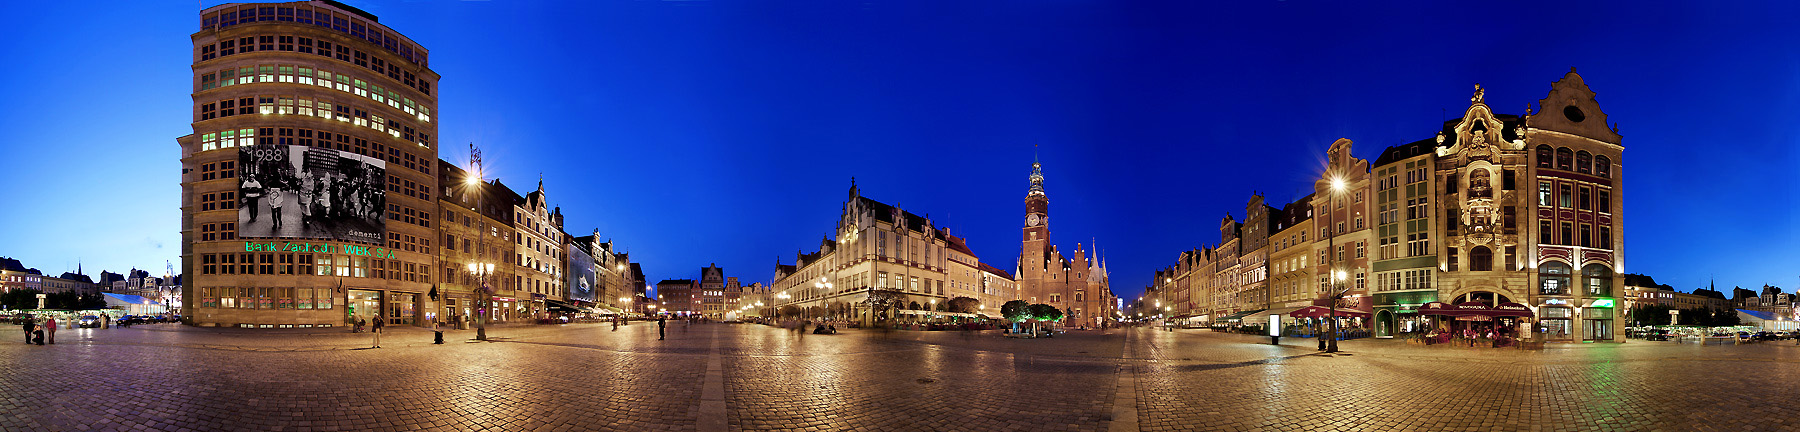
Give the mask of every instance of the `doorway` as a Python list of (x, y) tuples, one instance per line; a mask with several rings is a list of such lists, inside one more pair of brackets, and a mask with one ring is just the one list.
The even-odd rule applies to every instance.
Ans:
[(365, 321), (374, 320), (381, 312), (381, 305), (382, 295), (380, 291), (364, 290), (348, 290), (347, 318), (353, 323), (360, 320)]

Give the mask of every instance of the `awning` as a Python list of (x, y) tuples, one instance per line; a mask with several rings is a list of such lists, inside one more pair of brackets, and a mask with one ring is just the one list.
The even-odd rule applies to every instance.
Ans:
[(1515, 303), (1503, 303), (1496, 307), (1478, 302), (1465, 302), (1452, 305), (1447, 305), (1442, 302), (1431, 302), (1420, 307), (1419, 313), (1423, 315), (1462, 316), (1507, 317), (1532, 317), (1532, 313), (1528, 307)]
[(1284, 308), (1275, 308), (1252, 312), (1241, 317), (1242, 322), (1252, 324), (1263, 324), (1268, 322), (1268, 316), (1273, 315), (1285, 315), (1302, 308), (1294, 307), (1286, 307)]
[(1299, 318), (1328, 318), (1334, 315), (1337, 317), (1348, 318), (1368, 318), (1370, 314), (1361, 310), (1339, 308), (1333, 309), (1329, 309), (1319, 306), (1310, 306), (1293, 311), (1288, 315)]
[(1524, 305), (1516, 303), (1501, 303), (1493, 309), (1489, 315), (1499, 317), (1530, 317), (1534, 316), (1530, 308)]
[(1239, 320), (1246, 316), (1264, 311), (1265, 309), (1259, 309), (1253, 310), (1240, 312), (1228, 315), (1217, 320), (1219, 321), (1228, 321)]

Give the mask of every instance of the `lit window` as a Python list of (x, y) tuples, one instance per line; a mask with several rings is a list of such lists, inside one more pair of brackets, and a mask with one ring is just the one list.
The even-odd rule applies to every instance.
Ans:
[(290, 83), (294, 82), (294, 67), (290, 65), (283, 65), (278, 67), (278, 82)]
[(282, 97), (278, 99), (278, 107), (277, 114), (295, 114), (295, 100), (291, 97)]
[(275, 66), (261, 66), (257, 82), (262, 83), (275, 82)]
[(238, 146), (250, 146), (254, 144), (255, 128), (244, 128), (239, 130), (238, 135), (239, 137)]
[(202, 135), (202, 151), (213, 150), (217, 149), (218, 145), (217, 141), (218, 137), (218, 133), (207, 133)]

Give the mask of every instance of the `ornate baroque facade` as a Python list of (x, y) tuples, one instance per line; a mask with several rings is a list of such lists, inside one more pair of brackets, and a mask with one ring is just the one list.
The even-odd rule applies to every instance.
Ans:
[(1621, 329), (1619, 312), (1623, 271), (1621, 139), (1582, 78), (1572, 69), (1524, 116), (1494, 113), (1479, 85), (1462, 117), (1444, 122), (1435, 137), (1386, 148), (1373, 163), (1351, 156), (1351, 140), (1339, 139), (1327, 148), (1328, 162), (1312, 193), (1277, 211), (1253, 196), (1243, 224), (1228, 216), (1220, 223), (1221, 243), (1181, 253), (1176, 265), (1158, 271), (1145, 299), (1146, 308), (1166, 302), (1168, 316), (1214, 323), (1256, 310), (1276, 312), (1307, 306), (1330, 290), (1343, 290), (1347, 296), (1338, 305), (1371, 313), (1367, 326), (1380, 338), (1421, 331), (1430, 320), (1416, 313), (1427, 302), (1519, 303), (1534, 313), (1527, 330), (1543, 330), (1548, 340), (1616, 340)]

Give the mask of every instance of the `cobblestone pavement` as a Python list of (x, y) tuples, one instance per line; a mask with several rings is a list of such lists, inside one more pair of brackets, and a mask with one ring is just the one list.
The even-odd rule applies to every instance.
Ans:
[[(1145, 329), (1074, 332), (1048, 340), (1005, 339), (991, 332), (848, 331), (839, 335), (804, 335), (763, 325), (669, 325), (668, 340), (657, 341), (655, 324), (639, 322), (615, 330), (600, 324), (490, 327), (493, 343), (471, 343), (472, 330), (446, 332), (447, 345), (432, 345), (430, 331), (391, 327), (380, 349), (369, 349), (373, 337), (337, 329), (278, 330), (202, 329), (170, 325), (142, 325), (127, 329), (61, 330), (57, 346), (0, 345), (0, 430), (272, 430), (295, 431), (428, 430), (564, 431), (857, 430), (1452, 430), (1670, 430), (1800, 430), (1793, 383), (1800, 380), (1800, 348), (1791, 343), (1719, 346), (1657, 342), (1555, 345), (1541, 351), (1413, 346), (1394, 341), (1346, 341), (1341, 355), (1319, 355), (1307, 339), (1267, 345), (1267, 338), (1187, 330), (1173, 332)], [(702, 409), (704, 387), (717, 395), (722, 380), (724, 410)]]

